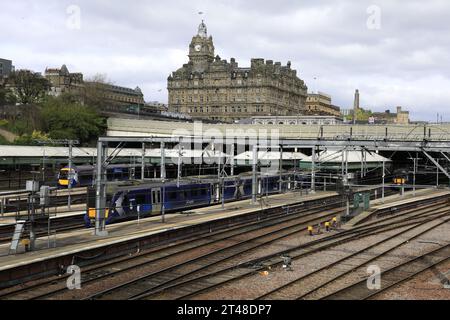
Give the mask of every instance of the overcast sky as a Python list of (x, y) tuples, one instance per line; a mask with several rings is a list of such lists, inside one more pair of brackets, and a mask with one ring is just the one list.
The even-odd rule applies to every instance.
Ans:
[(400, 105), (411, 111), (413, 120), (435, 120), (437, 113), (442, 113), (445, 121), (450, 121), (450, 0), (322, 1), (279, 0), (275, 1), (237, 0), (211, 1), (192, 0), (138, 1), (101, 0), (79, 1), (1, 0), (0, 23), (3, 37), (0, 41), (0, 57), (12, 60), (17, 69), (24, 68), (42, 72), (48, 67), (58, 67), (65, 63), (71, 72), (82, 72), (87, 79), (98, 73), (106, 74), (108, 79), (118, 85), (141, 88), (147, 101), (167, 102), (167, 76), (187, 62), (188, 46), (202, 18), (198, 13), (203, 11), (209, 34), (213, 36), (216, 52), (224, 59), (235, 57), (240, 66), (250, 66), (250, 58), (262, 58), (280, 61), (284, 66), (289, 59), (311, 91), (321, 90), (331, 95), (334, 104), (347, 108), (352, 106), (354, 90), (359, 87), (362, 106), (379, 112)]

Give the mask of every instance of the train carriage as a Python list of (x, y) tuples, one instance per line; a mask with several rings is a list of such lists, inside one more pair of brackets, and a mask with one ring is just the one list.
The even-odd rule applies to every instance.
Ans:
[[(95, 166), (89, 165), (73, 165), (71, 169), (67, 166), (61, 168), (58, 174), (58, 186), (63, 188), (69, 186), (69, 176), (71, 171), (71, 187), (80, 187), (89, 186), (93, 185), (94, 181), (95, 174)], [(108, 166), (106, 170), (106, 176), (108, 181), (124, 181), (128, 180), (134, 176), (140, 176), (140, 167), (136, 167), (132, 165), (126, 164), (114, 164)]]
[[(223, 186), (217, 177), (213, 178), (201, 177), (183, 180), (178, 185), (176, 181), (159, 182), (161, 181), (146, 182), (140, 185), (126, 185), (120, 184), (110, 186), (106, 196), (108, 205), (106, 221), (107, 225), (116, 222), (134, 219), (138, 216), (143, 217), (162, 214), (163, 205), (165, 213), (178, 212), (220, 203), (222, 199), (226, 202), (252, 198), (252, 175), (245, 174), (238, 176), (223, 178)], [(279, 192), (280, 175), (258, 175), (258, 188), (257, 193), (261, 195)], [(89, 188), (88, 205), (85, 221), (87, 226), (91, 226), (95, 216), (95, 188)], [(288, 182), (292, 175), (288, 174), (282, 176), (286, 186), (282, 189), (289, 189)]]
[(393, 183), (396, 185), (405, 185), (408, 183), (409, 179), (409, 174), (407, 170), (402, 169), (398, 169), (393, 171)]

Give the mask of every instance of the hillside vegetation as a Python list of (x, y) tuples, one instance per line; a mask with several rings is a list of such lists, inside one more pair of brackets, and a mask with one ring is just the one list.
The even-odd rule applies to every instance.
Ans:
[[(97, 138), (105, 132), (106, 126), (106, 119), (100, 116), (95, 108), (81, 104), (68, 95), (63, 95), (59, 97), (48, 96), (40, 103), (35, 105), (17, 106), (18, 110), (17, 116), (11, 117), (12, 119), (0, 121), (0, 127), (18, 136), (14, 143), (22, 145), (33, 145), (38, 144), (38, 140), (61, 139), (78, 139), (82, 145), (93, 145)], [(0, 143), (5, 142), (0, 139)]]

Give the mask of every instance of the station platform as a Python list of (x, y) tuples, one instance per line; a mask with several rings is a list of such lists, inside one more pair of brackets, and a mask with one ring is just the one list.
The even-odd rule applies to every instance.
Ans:
[[(67, 205), (63, 206), (53, 207), (45, 211), (49, 214), (50, 219), (55, 219), (70, 216), (82, 214), (86, 213), (86, 204), (72, 204), (70, 211)], [(0, 215), (0, 225), (15, 223), (15, 217), (17, 216), (17, 212), (11, 212)], [(18, 213), (22, 216), (26, 216), (28, 213), (28, 211), (23, 210)]]
[(405, 192), (403, 196), (399, 194), (397, 194), (385, 197), (384, 200), (380, 199), (375, 200), (371, 201), (371, 205), (370, 209), (361, 213), (346, 223), (342, 225), (342, 229), (346, 230), (352, 228), (366, 220), (381, 210), (397, 206), (425, 200), (431, 199), (442, 196), (449, 195), (450, 197), (450, 190), (434, 189), (423, 189), (421, 190), (411, 191)]
[[(86, 205), (80, 205), (79, 207), (75, 206), (72, 206), (72, 210), (76, 210), (74, 211), (68, 211), (67, 207), (64, 207), (64, 210), (54, 214), (50, 214), (49, 218), (51, 221), (63, 219), (71, 217), (81, 216), (86, 214), (86, 210), (85, 209)], [(16, 218), (12, 216), (8, 217), (4, 216), (6, 217), (0, 217), (0, 226), (15, 225), (16, 223)], [(80, 210), (80, 209), (84, 209), (85, 210)]]
[(163, 224), (161, 216), (157, 216), (115, 224), (107, 225), (108, 237), (93, 236), (93, 229), (82, 229), (53, 236), (38, 238), (36, 242), (36, 251), (12, 255), (8, 255), (9, 245), (0, 245), (0, 272), (11, 269), (45, 261), (51, 259), (71, 255), (120, 243), (178, 229), (186, 228), (205, 223), (260, 211), (266, 209), (289, 206), (299, 203), (324, 199), (337, 196), (337, 192), (319, 192), (301, 195), (298, 191), (284, 194), (273, 195), (259, 199), (257, 204), (252, 204), (250, 199), (226, 203), (223, 209), (221, 204), (187, 211), (183, 213), (167, 214)]

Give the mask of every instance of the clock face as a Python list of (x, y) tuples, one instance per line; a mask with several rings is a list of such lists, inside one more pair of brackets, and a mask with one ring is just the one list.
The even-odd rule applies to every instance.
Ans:
[(199, 52), (201, 49), (202, 48), (201, 45), (197, 45), (194, 47), (195, 51)]

